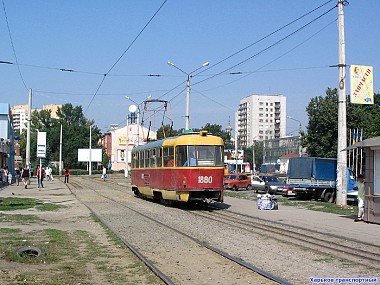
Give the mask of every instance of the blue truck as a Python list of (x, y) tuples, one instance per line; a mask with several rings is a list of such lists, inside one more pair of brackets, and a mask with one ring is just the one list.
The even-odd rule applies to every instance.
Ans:
[[(294, 196), (304, 198), (313, 198), (316, 200), (321, 200), (327, 202), (334, 202), (336, 197), (337, 159), (312, 157), (298, 157), (289, 159), (286, 181), (286, 185), (283, 191), (283, 196)], [(349, 167), (346, 172), (347, 178), (347, 192), (353, 191), (354, 185), (356, 183), (355, 176)]]

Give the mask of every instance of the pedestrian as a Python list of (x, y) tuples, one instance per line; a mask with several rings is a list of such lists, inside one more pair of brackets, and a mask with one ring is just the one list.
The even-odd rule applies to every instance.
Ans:
[(39, 166), (37, 168), (36, 176), (37, 174), (38, 184), (38, 188), (43, 188), (44, 186), (43, 187), (43, 182), (45, 174), (45, 172), (43, 168)]
[(107, 177), (107, 170), (106, 166), (103, 166), (102, 175), (103, 181), (105, 181)]
[(365, 220), (364, 219), (364, 207), (365, 191), (365, 187), (364, 176), (361, 174), (359, 174), (358, 177), (358, 182), (355, 183), (354, 188), (358, 190), (358, 217), (353, 221), (357, 222)]
[(2, 183), (4, 186), (7, 182), (8, 178), (7, 168), (4, 166), (1, 170)]
[(15, 179), (18, 187), (19, 185), (19, 181), (21, 176), (21, 172), (19, 168), (17, 167), (15, 170), (15, 174), (16, 172), (15, 177)]
[(13, 176), (11, 172), (9, 171), (8, 167), (6, 167), (7, 173), (8, 184), (11, 185), (12, 184), (12, 180)]
[(64, 178), (64, 183), (69, 183), (69, 179), (70, 171), (68, 168), (65, 168), (64, 172), (65, 180)]
[(27, 164), (26, 164), (23, 169), (21, 175), (23, 183), (24, 183), (25, 189), (27, 189), (27, 185), (29, 184), (30, 176), (30, 171)]
[(49, 166), (47, 166), (45, 171), (46, 173), (46, 175), (47, 181), (51, 181), (52, 179), (52, 174), (51, 176), (52, 170)]
[(30, 177), (31, 178), (32, 178), (34, 173), (34, 170), (32, 166), (31, 165), (29, 169)]

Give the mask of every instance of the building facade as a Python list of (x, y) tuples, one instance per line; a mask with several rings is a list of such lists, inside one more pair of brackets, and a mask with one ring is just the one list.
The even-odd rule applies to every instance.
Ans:
[[(131, 151), (135, 145), (141, 145), (146, 143), (148, 133), (148, 129), (144, 127), (137, 124), (128, 124), (130, 125), (121, 128), (117, 128), (113, 129), (106, 134), (104, 140), (104, 144), (105, 150), (109, 157), (112, 164), (112, 170), (118, 171), (126, 168), (126, 161), (130, 166), (131, 160)], [(151, 130), (149, 132), (149, 140), (156, 140), (156, 132)]]
[[(20, 132), (20, 133), (25, 129), (27, 128), (28, 109), (28, 105), (14, 105), (12, 109), (13, 118), (14, 130), (16, 130)], [(50, 110), (51, 112), (51, 118), (57, 118), (57, 114), (58, 108), (62, 107), (62, 105), (57, 105), (51, 104), (49, 105), (43, 105), (42, 111), (43, 110)], [(40, 111), (40, 109), (34, 109), (31, 111)]]
[(279, 138), (286, 136), (286, 97), (283, 95), (251, 95), (240, 100), (239, 108), (235, 115), (235, 125), (238, 135), (239, 146), (246, 147), (252, 146), (254, 141), (261, 141)]
[(10, 172), (14, 175), (14, 157), (15, 153), (14, 148), (14, 139), (13, 132), (14, 130), (13, 125), (12, 112), (9, 104), (5, 103), (0, 103), (0, 167), (8, 166)]

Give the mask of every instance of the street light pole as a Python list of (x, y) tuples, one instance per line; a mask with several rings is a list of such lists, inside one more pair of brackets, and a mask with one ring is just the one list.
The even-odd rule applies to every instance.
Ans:
[(287, 118), (288, 118), (295, 121), (299, 123), (299, 155), (301, 158), (302, 154), (301, 138), (301, 129), (302, 131), (301, 121), (298, 120), (291, 117), (292, 116), (287, 116)]
[(175, 65), (175, 64), (169, 61), (167, 63), (177, 69), (183, 73), (187, 75), (186, 88), (186, 112), (185, 119), (186, 117), (185, 126), (186, 130), (190, 129), (190, 121), (189, 123), (190, 117), (190, 79), (192, 76), (190, 75), (202, 68), (209, 65), (209, 62), (206, 62), (196, 69), (188, 73), (183, 70)]

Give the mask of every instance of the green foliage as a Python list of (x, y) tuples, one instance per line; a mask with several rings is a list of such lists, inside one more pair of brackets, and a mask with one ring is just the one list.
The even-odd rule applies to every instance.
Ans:
[[(309, 120), (307, 128), (307, 133), (303, 135), (301, 144), (307, 147), (308, 153), (312, 156), (336, 158), (337, 154), (338, 128), (338, 100), (337, 89), (333, 89), (327, 88), (325, 96), (319, 96), (312, 98), (306, 110), (308, 114)], [(380, 135), (380, 129), (378, 128), (380, 121), (380, 94), (375, 94), (375, 105), (361, 105), (349, 103), (349, 97), (347, 100), (347, 130), (356, 128), (363, 129), (363, 139)]]
[(177, 136), (179, 134), (178, 131), (174, 130), (171, 125), (163, 125), (165, 126), (161, 126), (157, 131), (157, 139), (164, 139), (162, 138)]
[[(94, 122), (85, 118), (81, 106), (74, 107), (68, 103), (59, 108), (57, 112), (57, 118), (52, 118), (50, 110), (35, 111), (32, 113), (31, 136), (31, 159), (32, 167), (39, 163), (36, 156), (37, 140), (37, 130), (47, 133), (47, 154), (43, 164), (46, 164), (51, 161), (59, 161), (60, 127), (62, 123), (63, 134), (62, 153), (64, 166), (71, 168), (79, 168), (83, 165), (77, 161), (78, 149), (81, 148), (89, 148), (89, 129), (91, 125), (92, 137), (91, 141), (93, 147), (97, 147), (97, 142), (101, 135), (100, 129), (94, 125)], [(22, 154), (25, 158), (26, 148), (26, 129), (20, 136), (20, 146)]]
[(231, 138), (230, 133), (222, 129), (222, 126), (217, 124), (212, 124), (208, 123), (199, 130), (206, 130), (211, 134), (222, 138), (224, 142), (225, 146), (225, 148), (233, 148), (233, 146), (231, 142)]

